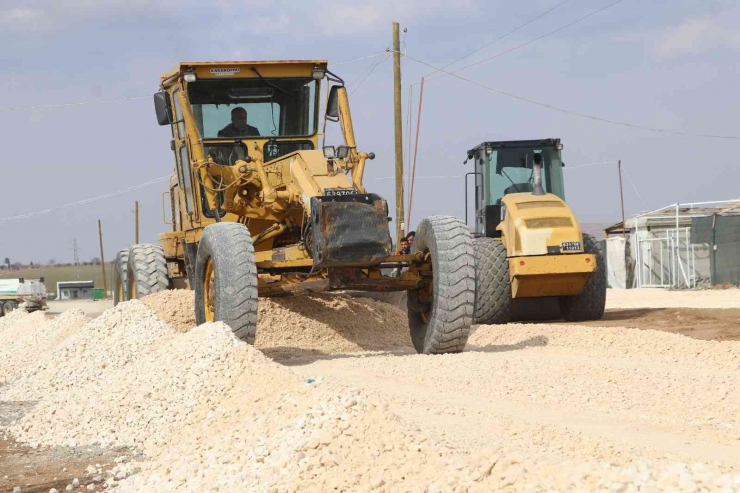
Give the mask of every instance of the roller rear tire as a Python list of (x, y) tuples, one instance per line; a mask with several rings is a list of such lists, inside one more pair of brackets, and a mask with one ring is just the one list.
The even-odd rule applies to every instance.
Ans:
[(512, 300), (511, 295), (511, 287), (509, 275), (509, 265), (506, 248), (501, 241), (491, 238), (484, 237), (474, 239), (474, 243), (476, 270), (476, 291), (474, 324), (505, 324), (510, 321)]
[(597, 265), (596, 270), (589, 277), (580, 295), (572, 296), (564, 296), (559, 298), (560, 310), (564, 320), (571, 322), (600, 320), (603, 316), (605, 311), (606, 291), (606, 272), (603, 258), (596, 241), (591, 235), (583, 234), (584, 253), (595, 254)]

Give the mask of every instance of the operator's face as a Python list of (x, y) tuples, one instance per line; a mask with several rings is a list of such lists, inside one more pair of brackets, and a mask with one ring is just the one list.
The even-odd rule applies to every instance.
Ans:
[(247, 129), (247, 115), (246, 111), (236, 111), (232, 116), (232, 124), (238, 129)]

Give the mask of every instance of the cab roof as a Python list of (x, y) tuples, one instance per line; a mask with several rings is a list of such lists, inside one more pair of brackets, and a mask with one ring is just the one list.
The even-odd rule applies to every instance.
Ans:
[(483, 142), (467, 152), (470, 155), (483, 148), (497, 149), (512, 148), (516, 149), (529, 148), (556, 147), (560, 142), (560, 138), (547, 138), (549, 139), (531, 140), (494, 141)]
[(273, 70), (277, 68), (282, 67), (295, 70), (306, 69), (310, 70), (317, 66), (326, 70), (328, 63), (326, 60), (264, 60), (262, 61), (219, 61), (197, 62), (181, 62), (173, 69), (161, 75), (162, 82), (184, 73), (192, 69), (200, 74), (205, 74), (211, 69), (225, 69), (244, 68), (248, 69), (252, 67)]

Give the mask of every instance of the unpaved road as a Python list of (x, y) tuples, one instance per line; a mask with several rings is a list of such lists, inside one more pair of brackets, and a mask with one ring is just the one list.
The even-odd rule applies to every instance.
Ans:
[[(725, 355), (723, 349), (662, 334), (596, 328), (537, 325), (478, 328), (464, 354), (452, 357), (430, 358), (395, 355), (361, 355), (290, 363), (308, 374), (331, 378), (371, 392), (393, 409), (409, 427), (418, 427), (452, 447), (468, 449), (495, 446), (531, 458), (541, 454), (541, 460), (615, 460), (627, 462), (643, 458), (713, 463), (736, 471), (740, 466), (739, 376), (740, 362), (735, 355)], [(685, 346), (674, 352), (673, 343)]]
[[(47, 322), (38, 314), (0, 323), (0, 355), (8, 364), (0, 368), (1, 400), (11, 401), (0, 409), (10, 424), (5, 448), (0, 447), (0, 471), (13, 467), (13, 478), (0, 478), (0, 491), (30, 484), (28, 492), (67, 480), (104, 448), (89, 445), (103, 440), (113, 447), (131, 446), (144, 454), (126, 470), (99, 468), (119, 491), (363, 491), (543, 491), (547, 490), (662, 491), (740, 490), (740, 342), (736, 342), (740, 302), (737, 290), (678, 293), (649, 291), (609, 294), (610, 309), (602, 322), (589, 324), (537, 323), (477, 327), (464, 354), (432, 357), (413, 354), (403, 313), (383, 303), (321, 297), (261, 302), (256, 350), (234, 341), (222, 325), (192, 329), (192, 293), (174, 292), (116, 308), (88, 323), (83, 313), (66, 313)], [(112, 476), (141, 471), (117, 482)], [(64, 479), (52, 471), (68, 467)], [(31, 474), (34, 459), (44, 464)], [(17, 406), (36, 400), (25, 407), (21, 418)], [(90, 473), (79, 479), (89, 484)]]

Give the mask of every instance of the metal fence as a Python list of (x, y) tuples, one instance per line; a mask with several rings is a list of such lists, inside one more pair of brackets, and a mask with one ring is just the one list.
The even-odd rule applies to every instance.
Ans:
[(740, 200), (682, 204), (678, 203), (631, 218), (630, 237), (632, 245), (631, 255), (634, 260), (632, 271), (633, 286), (640, 288), (660, 287), (665, 288), (694, 288), (700, 285), (727, 283), (740, 284)]

